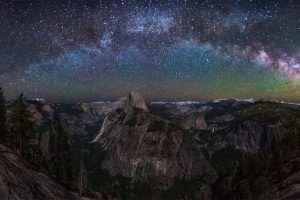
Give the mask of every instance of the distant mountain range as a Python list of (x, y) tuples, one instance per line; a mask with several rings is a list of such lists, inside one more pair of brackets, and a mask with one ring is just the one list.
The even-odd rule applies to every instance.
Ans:
[[(152, 102), (146, 104), (142, 97), (136, 93), (132, 93), (114, 102), (70, 103), (49, 103), (44, 100), (27, 100), (28, 108), (32, 114), (34, 123), (38, 131), (37, 142), (46, 160), (51, 154), (51, 131), (48, 126), (54, 118), (59, 118), (68, 136), (72, 149), (74, 169), (78, 171), (83, 160), (87, 170), (88, 190), (86, 194), (89, 198), (126, 199), (252, 199), (295, 199), (300, 198), (300, 155), (298, 138), (300, 133), (300, 104), (262, 100), (244, 99), (221, 99), (208, 102)], [(35, 183), (47, 188), (51, 181), (45, 179), (46, 183), (40, 181)], [(64, 199), (78, 198), (74, 192), (68, 196), (60, 196)], [(22, 177), (33, 182), (37, 178), (33, 175)], [(39, 194), (33, 194), (35, 199), (44, 199)], [(0, 165), (5, 171), (13, 170)], [(5, 184), (3, 173), (0, 182)], [(22, 175), (16, 174), (18, 179)]]

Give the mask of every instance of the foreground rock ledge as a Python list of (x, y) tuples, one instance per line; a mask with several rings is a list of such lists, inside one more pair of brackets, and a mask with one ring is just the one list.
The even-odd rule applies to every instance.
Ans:
[(75, 199), (79, 199), (76, 195), (71, 193), (42, 173), (40, 173), (33, 169), (32, 166), (14, 154), (8, 149), (2, 145), (0, 145), (0, 200), (13, 199), (18, 199), (51, 200), (66, 199), (70, 200)]

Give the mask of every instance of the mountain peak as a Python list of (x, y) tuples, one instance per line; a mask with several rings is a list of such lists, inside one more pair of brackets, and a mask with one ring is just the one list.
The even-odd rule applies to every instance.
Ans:
[(142, 111), (147, 112), (149, 111), (146, 104), (144, 100), (138, 93), (134, 92), (130, 92), (128, 95), (128, 96), (125, 109), (126, 111), (130, 111), (134, 109), (137, 109)]

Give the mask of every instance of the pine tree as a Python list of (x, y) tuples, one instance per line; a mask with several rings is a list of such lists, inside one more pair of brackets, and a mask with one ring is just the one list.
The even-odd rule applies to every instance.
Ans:
[(81, 155), (80, 165), (80, 169), (79, 173), (77, 186), (78, 186), (79, 195), (82, 196), (82, 195), (87, 189), (87, 171), (86, 171), (82, 156), (82, 153)]
[(71, 187), (70, 186), (72, 182), (72, 159), (70, 151), (70, 147), (68, 139), (64, 130), (59, 120), (56, 120), (52, 126), (53, 128), (54, 134), (53, 155), (54, 153), (53, 167), (53, 171), (57, 182), (58, 182), (67, 187)]
[(0, 87), (0, 142), (3, 143), (5, 142), (6, 134), (6, 130), (5, 126), (6, 120), (6, 109), (5, 104), (4, 91), (2, 87)]
[(22, 93), (18, 99), (14, 102), (9, 115), (8, 116), (7, 125), (8, 133), (7, 142), (10, 147), (15, 151), (19, 153), (23, 158), (28, 159), (30, 158), (30, 154), (31, 152), (30, 148), (31, 144), (31, 140), (34, 136), (33, 131), (33, 124), (30, 120), (31, 117), (32, 119), (31, 113), (28, 111), (27, 106), (25, 99), (25, 98)]

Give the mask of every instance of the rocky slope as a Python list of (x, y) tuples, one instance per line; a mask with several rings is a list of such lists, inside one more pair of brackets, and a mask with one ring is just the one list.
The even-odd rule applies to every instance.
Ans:
[(184, 130), (173, 123), (160, 117), (150, 114), (144, 101), (137, 93), (130, 93), (123, 109), (120, 109), (110, 114), (106, 117), (99, 133), (93, 141), (99, 144), (106, 152), (105, 158), (101, 168), (108, 170), (111, 176), (119, 175), (130, 178), (135, 182), (144, 182), (160, 188), (168, 188), (174, 183), (175, 179), (183, 180), (189, 180), (199, 177), (209, 177), (210, 180), (214, 180), (215, 174), (210, 165), (203, 156), (200, 149), (196, 145), (191, 136)]
[(4, 146), (0, 145), (0, 199), (11, 199), (33, 199), (38, 200), (51, 199), (55, 200), (60, 199), (79, 199), (78, 196), (71, 193), (42, 173), (37, 171), (29, 164), (11, 152)]
[[(128, 187), (132, 188), (140, 183), (150, 183), (151, 187), (176, 191), (181, 191), (177, 188), (184, 188), (187, 184), (191, 189), (196, 183), (192, 180), (196, 177), (209, 177), (204, 184), (193, 192), (208, 199), (213, 198), (211, 188), (206, 183), (215, 180), (216, 175), (220, 170), (224, 170), (234, 161), (238, 161), (247, 153), (253, 154), (261, 150), (267, 149), (275, 141), (279, 141), (289, 133), (299, 130), (300, 118), (300, 106), (296, 104), (291, 104), (269, 101), (247, 101), (231, 99), (208, 102), (159, 102), (146, 104), (142, 98), (136, 93), (131, 93), (128, 98), (122, 98), (115, 102), (78, 103), (70, 104), (59, 104), (36, 101), (29, 101), (29, 108), (34, 115), (34, 119), (40, 134), (38, 141), (44, 154), (51, 156), (51, 143), (50, 139), (51, 131), (48, 126), (48, 122), (55, 117), (59, 118), (69, 136), (73, 151), (75, 170), (79, 163), (81, 152), (85, 153), (85, 162), (87, 166), (89, 183), (94, 189), (102, 188), (109, 182), (110, 186), (121, 185), (123, 179), (119, 177), (126, 178)], [(284, 179), (281, 175), (274, 178), (274, 190), (278, 192), (278, 198), (294, 195), (299, 192), (297, 184), (300, 178), (290, 171), (288, 181), (294, 180), (290, 187), (279, 186)], [(177, 181), (182, 180), (185, 186)]]
[(272, 174), (272, 180), (274, 180), (274, 183), (272, 183), (276, 186), (274, 187), (272, 193), (276, 194), (275, 199), (279, 200), (288, 199), (300, 199), (300, 152), (298, 152), (287, 162), (286, 162), (284, 166), (280, 168), (281, 169), (277, 171)]

